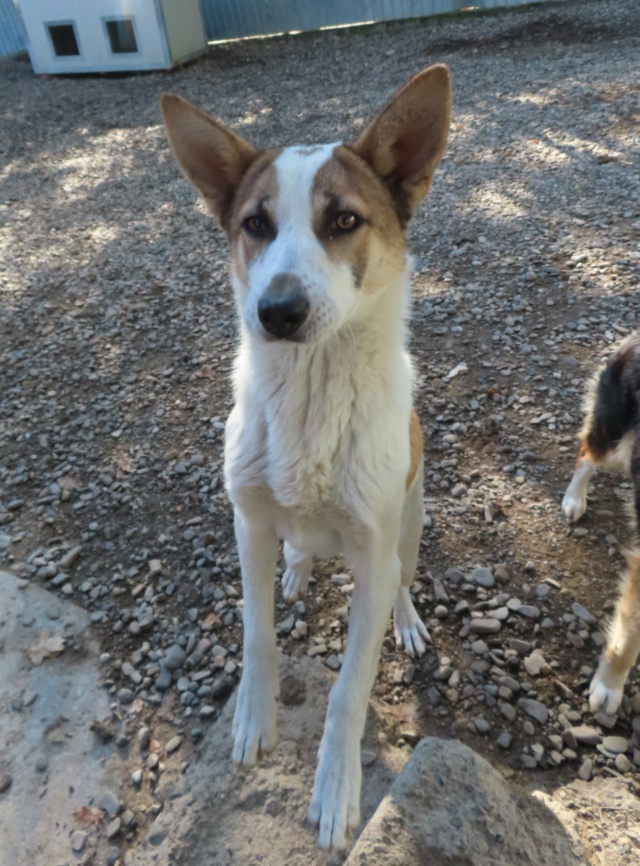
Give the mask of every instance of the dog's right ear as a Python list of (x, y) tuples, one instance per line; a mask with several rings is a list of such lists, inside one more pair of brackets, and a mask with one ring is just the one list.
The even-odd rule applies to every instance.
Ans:
[(223, 122), (207, 114), (183, 98), (170, 94), (164, 94), (161, 98), (161, 110), (172, 150), (184, 174), (203, 196), (208, 208), (224, 226), (235, 192), (248, 168), (258, 156), (258, 152), (254, 147), (231, 131)]

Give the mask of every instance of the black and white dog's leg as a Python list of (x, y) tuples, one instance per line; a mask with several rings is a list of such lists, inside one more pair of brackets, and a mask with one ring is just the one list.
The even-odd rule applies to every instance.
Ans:
[(587, 509), (587, 493), (589, 481), (595, 470), (595, 465), (588, 455), (581, 450), (577, 462), (575, 472), (562, 500), (562, 510), (569, 521), (573, 522), (580, 519)]
[[(623, 577), (621, 589), (613, 620), (609, 628), (608, 642), (598, 668), (590, 684), (590, 706), (593, 712), (603, 707), (607, 713), (615, 713), (620, 705), (626, 680), (640, 653), (640, 548), (637, 548), (627, 554), (627, 570)], [(640, 543), (640, 426), (635, 431), (630, 460), (630, 467), (634, 490), (634, 507), (636, 538), (636, 544)]]
[(284, 546), (284, 556), (286, 568), (282, 578), (282, 591), (284, 599), (289, 602), (293, 602), (303, 597), (306, 593), (311, 572), (313, 559), (311, 555), (297, 549), (285, 541)]
[(243, 596), (243, 621), (244, 637), (243, 672), (238, 694), (233, 724), (233, 758), (238, 764), (254, 765), (261, 755), (274, 749), (277, 742), (276, 715), (279, 687), (274, 619), (274, 581), (279, 540), (270, 526), (245, 517), (236, 508), (235, 517), (235, 529), (242, 574)]
[(422, 655), (426, 649), (426, 645), (431, 640), (427, 628), (416, 611), (408, 589), (414, 580), (424, 522), (423, 483), (423, 468), (421, 464), (406, 495), (403, 509), (399, 545), (399, 554), (401, 565), (401, 582), (393, 607), (394, 632), (397, 647), (404, 650), (410, 657)]
[(368, 700), (377, 669), (381, 646), (391, 607), (400, 582), (400, 562), (398, 556), (398, 534), (396, 521), (395, 532), (386, 528), (362, 550), (349, 557), (355, 579), (346, 652), (340, 675), (331, 691), (324, 731), (318, 755), (319, 759), (308, 816), (312, 823), (319, 825), (319, 844), (321, 848), (345, 849), (347, 842), (347, 832), (360, 824), (361, 757), (360, 745), (364, 730)]

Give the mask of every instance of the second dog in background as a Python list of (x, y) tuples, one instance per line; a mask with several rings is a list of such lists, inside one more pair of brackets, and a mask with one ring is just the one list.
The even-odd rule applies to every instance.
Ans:
[(604, 367), (593, 379), (588, 393), (586, 419), (580, 436), (581, 446), (574, 475), (563, 498), (562, 510), (570, 521), (578, 520), (586, 511), (588, 482), (597, 468), (625, 471), (631, 475), (633, 488), (632, 521), (635, 536), (633, 546), (627, 554), (627, 565), (613, 619), (610, 625), (607, 646), (590, 686), (590, 705), (593, 712), (601, 708), (610, 713), (615, 713), (620, 705), (626, 680), (640, 653), (640, 332), (635, 332), (620, 345)]

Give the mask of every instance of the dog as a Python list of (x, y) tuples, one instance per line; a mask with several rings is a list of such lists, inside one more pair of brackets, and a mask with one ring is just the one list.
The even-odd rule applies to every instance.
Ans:
[(636, 545), (626, 554), (627, 565), (604, 653), (590, 685), (590, 708), (594, 712), (602, 708), (613, 715), (620, 705), (626, 680), (640, 652), (640, 330), (622, 342), (604, 367), (594, 377), (588, 390), (585, 422), (579, 437), (581, 444), (575, 472), (562, 501), (562, 510), (570, 521), (577, 521), (586, 511), (588, 482), (596, 468), (620, 470), (630, 474), (633, 486), (632, 517)]
[(233, 380), (235, 401), (225, 431), (225, 481), (231, 502), (243, 584), (244, 663), (233, 724), (233, 759), (248, 766), (277, 745), (276, 712), (279, 693), (274, 617), (274, 580), (280, 539), (284, 541), (283, 597), (292, 601), (306, 591), (314, 556), (343, 555), (355, 574), (347, 647), (340, 673), (331, 691), (308, 815), (322, 848), (345, 849), (349, 830), (359, 826), (361, 775), (360, 745), (387, 620), (393, 606), (396, 641), (410, 656), (423, 654), (430, 637), (410, 598), (423, 524), (423, 440), (419, 420), (412, 406), (412, 368), (406, 351), (410, 288), (410, 261), (403, 236), (412, 212), (427, 192), (446, 145), (451, 111), (451, 86), (447, 66), (437, 64), (422, 71), (395, 94), (352, 145), (336, 144), (257, 150), (222, 123), (176, 95), (164, 94), (160, 107), (176, 161), (228, 235), (232, 280), (240, 321), (240, 341)]

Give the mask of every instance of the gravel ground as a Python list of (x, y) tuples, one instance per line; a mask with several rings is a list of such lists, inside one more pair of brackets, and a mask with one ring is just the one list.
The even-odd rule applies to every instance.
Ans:
[[(351, 139), (390, 92), (430, 61), (451, 66), (455, 91), (451, 142), (429, 198), (409, 229), (416, 262), (413, 344), (418, 375), (416, 405), (426, 430), (426, 528), (414, 595), (430, 626), (435, 648), (415, 664), (397, 654), (389, 631), (375, 692), (396, 719), (395, 743), (410, 748), (425, 733), (459, 737), (516, 778), (553, 789), (579, 774), (620, 774), (637, 793), (640, 777), (640, 676), (634, 671), (619, 717), (591, 716), (583, 695), (604, 640), (603, 617), (610, 610), (630, 533), (623, 513), (629, 485), (620, 477), (594, 479), (591, 509), (576, 528), (567, 527), (560, 515), (560, 498), (572, 470), (584, 383), (613, 344), (640, 322), (640, 37), (635, 0), (605, 0), (489, 15), (406, 22), (216, 46), (200, 62), (174, 73), (130, 77), (34, 78), (25, 59), (0, 62), (0, 290), (0, 564), (85, 606), (103, 639), (104, 680), (112, 691), (114, 719), (129, 733), (161, 724), (176, 759), (201, 737), (235, 686), (241, 667), (241, 587), (231, 516), (221, 479), (223, 425), (230, 407), (229, 375), (236, 331), (223, 238), (177, 171), (160, 125), (158, 96), (169, 88), (219, 114), (257, 145)], [(283, 652), (319, 654), (333, 670), (341, 664), (351, 583), (339, 560), (318, 565), (308, 598), (290, 609), (278, 595), (277, 622)], [(152, 737), (135, 774), (139, 826), (161, 808), (162, 749)], [(640, 843), (620, 830), (617, 863), (632, 863)]]

